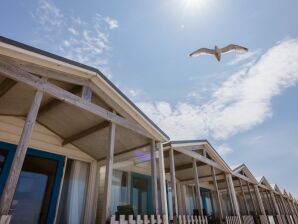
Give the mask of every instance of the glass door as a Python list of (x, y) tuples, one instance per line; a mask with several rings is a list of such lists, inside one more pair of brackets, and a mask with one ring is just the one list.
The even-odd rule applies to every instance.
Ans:
[(133, 206), (135, 216), (136, 215), (138, 215), (151, 214), (152, 210), (152, 196), (151, 181), (151, 177), (149, 176), (144, 175), (135, 173), (131, 173), (131, 203)]
[[(20, 223), (24, 224), (29, 223), (53, 223), (60, 186), (64, 162), (64, 156), (32, 149), (28, 149), (24, 162), (11, 207), (12, 218), (11, 223), (15, 224)], [(10, 167), (13, 160), (9, 161), (9, 157), (10, 153), (15, 152), (16, 145), (0, 143), (0, 159), (4, 159), (4, 163), (2, 163), (3, 171), (1, 167), (1, 183), (6, 181), (9, 169), (4, 170), (6, 165)]]

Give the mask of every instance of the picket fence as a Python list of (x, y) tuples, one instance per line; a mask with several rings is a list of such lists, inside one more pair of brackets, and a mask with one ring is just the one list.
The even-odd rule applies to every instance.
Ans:
[(269, 224), (269, 221), (267, 216), (265, 215), (260, 215), (260, 218), (261, 224)]
[(241, 217), (239, 216), (226, 216), (226, 223), (229, 224), (241, 224)]
[(246, 216), (242, 216), (243, 222), (245, 224), (255, 224), (253, 216), (247, 215)]
[[(128, 218), (128, 220), (126, 220), (124, 215), (120, 215), (119, 220), (116, 220), (116, 219), (115, 215), (112, 215), (110, 223), (113, 224), (167, 224), (169, 223), (167, 218), (164, 214), (162, 217), (159, 215), (155, 216), (153, 215), (147, 216), (149, 215), (145, 215), (142, 217), (141, 215), (137, 215), (135, 220), (131, 214)], [(179, 215), (177, 220), (176, 223), (179, 224), (208, 224), (208, 220), (207, 217), (203, 216), (192, 216), (186, 215), (188, 216), (182, 215), (184, 216)]]

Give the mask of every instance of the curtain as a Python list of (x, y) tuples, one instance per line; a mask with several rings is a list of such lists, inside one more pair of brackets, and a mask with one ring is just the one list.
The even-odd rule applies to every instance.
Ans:
[(111, 215), (116, 213), (117, 209), (117, 206), (122, 205), (128, 204), (128, 182), (127, 184), (128, 175), (126, 172), (118, 171), (119, 170), (114, 170), (113, 172), (112, 187), (111, 206)]
[(63, 192), (61, 198), (62, 202), (59, 209), (59, 214), (58, 223), (76, 224), (83, 223), (85, 208), (86, 194), (88, 185), (89, 173), (89, 164), (85, 162), (73, 160), (67, 160), (67, 166), (65, 174), (63, 188)]

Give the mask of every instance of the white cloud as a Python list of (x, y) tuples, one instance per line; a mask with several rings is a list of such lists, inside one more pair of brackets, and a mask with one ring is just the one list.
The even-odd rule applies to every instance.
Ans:
[(180, 139), (206, 138), (211, 136), (216, 139), (226, 139), (236, 134), (252, 128), (270, 118), (273, 114), (271, 107), (271, 101), (273, 97), (280, 94), (286, 88), (295, 85), (298, 80), (298, 39), (290, 39), (278, 43), (261, 56), (259, 60), (240, 68), (239, 71), (229, 76), (221, 85), (218, 89), (214, 91), (210, 100), (206, 103), (202, 105), (198, 105), (180, 102), (173, 106), (167, 102), (140, 102), (136, 104), (146, 113), (164, 130), (173, 138)]
[(233, 151), (230, 147), (225, 144), (222, 144), (217, 147), (216, 148), (216, 149), (219, 154), (219, 155), (224, 156), (225, 156), (232, 153)]
[(79, 17), (66, 16), (62, 12), (54, 3), (49, 0), (40, 0), (37, 9), (31, 14), (34, 19), (39, 25), (39, 31), (45, 32), (42, 34), (48, 37), (47, 42), (51, 41), (55, 44), (50, 45), (46, 42), (47, 46), (52, 46), (51, 51), (58, 54), (79, 62), (85, 64), (99, 68), (106, 76), (111, 77), (111, 73), (108, 64), (108, 60), (110, 47), (108, 30), (116, 28), (118, 26), (118, 22), (108, 17), (103, 17), (97, 14), (89, 18), (86, 21)]
[(107, 24), (109, 25), (109, 29), (114, 29), (119, 27), (119, 25), (118, 21), (110, 17), (105, 17), (104, 19)]
[(260, 50), (256, 50), (258, 51), (250, 51), (243, 53), (236, 54), (235, 58), (229, 62), (228, 61), (228, 65), (235, 65), (248, 60), (248, 59), (252, 59), (253, 57), (255, 58), (260, 54)]
[(60, 27), (63, 23), (63, 18), (64, 16), (60, 9), (55, 6), (51, 1), (47, 0), (41, 0), (38, 2), (38, 6), (35, 12), (30, 14), (42, 27), (44, 29), (48, 31), (52, 31)]

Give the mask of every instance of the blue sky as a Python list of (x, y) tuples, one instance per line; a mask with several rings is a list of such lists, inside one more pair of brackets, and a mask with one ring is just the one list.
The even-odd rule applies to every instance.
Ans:
[[(164, 130), (174, 139), (196, 139), (207, 138), (232, 167), (245, 162), (256, 177), (265, 175), (270, 182), (274, 183), (298, 196), (298, 182), (296, 176), (298, 156), (298, 104), (296, 103), (298, 94), (298, 39), (297, 14), (298, 2), (294, 0), (277, 1), (271, 0), (258, 1), (174, 0), (149, 0), (103, 1), (97, 0), (75, 1), (56, 1), (52, 0), (26, 1), (9, 0), (0, 2), (0, 34), (5, 36), (40, 48), (99, 68)], [(187, 57), (190, 52), (200, 47), (212, 48), (216, 45), (222, 47), (231, 43), (241, 44), (251, 50), (245, 54), (225, 54), (220, 64), (212, 57), (203, 56), (195, 59)]]

